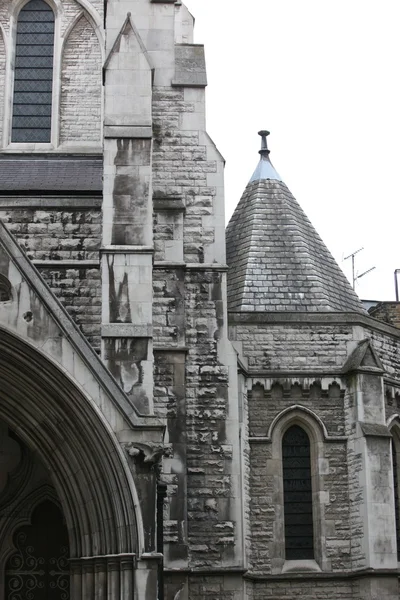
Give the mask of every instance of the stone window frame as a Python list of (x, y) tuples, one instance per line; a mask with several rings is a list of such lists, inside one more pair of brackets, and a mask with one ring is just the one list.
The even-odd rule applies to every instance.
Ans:
[(17, 29), (18, 20), (20, 11), (30, 0), (18, 0), (12, 6), (10, 12), (10, 30), (8, 44), (6, 63), (4, 107), (3, 148), (9, 150), (38, 150), (42, 151), (51, 150), (57, 147), (59, 135), (59, 120), (58, 116), (60, 96), (61, 56), (63, 41), (61, 37), (61, 17), (63, 13), (63, 8), (60, 0), (42, 0), (50, 6), (54, 14), (54, 34), (53, 67), (52, 102), (51, 123), (51, 141), (46, 143), (40, 142), (11, 142), (14, 86), (14, 81)]
[[(0, 142), (1, 146), (0, 151), (15, 152), (48, 152), (64, 150), (69, 150), (60, 145), (60, 120), (62, 59), (65, 45), (70, 33), (78, 22), (84, 15), (92, 26), (98, 39), (103, 64), (105, 56), (103, 23), (100, 15), (90, 3), (90, 0), (75, 0), (82, 10), (67, 26), (62, 36), (61, 27), (64, 16), (64, 10), (62, 0), (43, 0), (52, 8), (54, 15), (54, 42), (53, 65), (52, 105), (51, 128), (51, 141), (47, 143), (39, 142), (11, 142), (12, 124), (15, 61), (16, 49), (17, 25), (20, 11), (30, 0), (15, 0), (10, 8), (9, 35), (5, 35), (4, 28), (0, 25), (5, 46), (6, 57), (3, 122), (3, 138)], [(83, 151), (98, 152), (101, 145), (101, 143), (74, 143), (71, 149), (73, 152), (78, 147)], [(101, 109), (102, 113), (101, 122), (101, 140), (103, 135), (104, 94), (102, 93)]]
[[(325, 489), (323, 476), (328, 466), (324, 454), (327, 432), (321, 420), (308, 408), (297, 405), (288, 408), (281, 412), (274, 420), (271, 425), (268, 436), (271, 441), (271, 464), (276, 477), (275, 493), (273, 497), (275, 519), (273, 525), (274, 539), (272, 544), (271, 561), (271, 567), (274, 574), (293, 572), (317, 572), (330, 570), (330, 562), (327, 558), (325, 540), (326, 536), (325, 513), (325, 504), (328, 498)], [(283, 434), (293, 425), (297, 425), (304, 429), (309, 438), (310, 442), (313, 512), (314, 544), (314, 560), (307, 559), (299, 560), (285, 560), (285, 541), (283, 475), (282, 444)]]
[[(393, 488), (394, 498), (394, 503), (396, 496), (400, 504), (400, 415), (394, 415), (388, 424), (389, 429), (392, 436), (391, 443), (394, 448), (396, 454), (397, 464), (397, 490)], [(400, 538), (399, 540), (396, 535), (396, 555), (399, 556), (400, 550), (398, 547), (400, 543)], [(392, 452), (389, 457), (392, 461)], [(394, 465), (392, 463), (392, 469), (394, 469)], [(400, 563), (399, 559), (398, 561), (399, 565)]]

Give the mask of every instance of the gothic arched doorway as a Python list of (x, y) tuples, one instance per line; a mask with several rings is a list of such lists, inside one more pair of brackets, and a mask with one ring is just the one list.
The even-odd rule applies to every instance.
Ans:
[(5, 600), (69, 600), (69, 557), (68, 534), (61, 511), (51, 500), (45, 500), (34, 509), (31, 519), (31, 523), (17, 529), (13, 537), (13, 545), (15, 550), (9, 557), (5, 566)]

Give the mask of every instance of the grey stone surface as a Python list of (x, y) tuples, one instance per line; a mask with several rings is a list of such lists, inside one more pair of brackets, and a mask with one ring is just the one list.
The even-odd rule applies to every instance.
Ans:
[[(62, 0), (56, 24), (65, 42), (54, 50), (61, 87), (55, 93), (52, 145), (8, 148), (0, 156), (0, 175), (8, 189), (0, 189), (0, 240), (0, 406), (7, 425), (0, 423), (0, 447), (3, 472), (13, 458), (7, 427), (21, 435), (43, 464), (45, 489), (61, 502), (69, 526), (73, 599), (93, 598), (156, 600), (158, 565), (164, 552), (164, 600), (355, 600), (399, 600), (392, 457), (400, 463), (400, 329), (367, 316), (331, 256), (268, 159), (264, 142), (260, 161), (228, 229), (228, 298), (223, 196), (224, 160), (205, 130), (205, 68), (203, 47), (193, 44), (193, 18), (181, 2), (108, 1), (105, 25), (101, 0), (85, 0), (85, 16), (76, 0)], [(286, 560), (282, 465), (282, 436), (293, 423), (303, 427), (310, 441), (314, 559)], [(0, 128), (9, 125), (10, 85), (5, 79), (5, 67), (12, 73), (12, 52), (5, 54), (0, 36)], [(12, 472), (12, 477), (0, 476), (0, 571), (12, 544), (3, 529), (4, 488), (24, 479), (22, 472)], [(0, 24), (12, 50), (15, 14), (9, 0), (0, 0)], [(17, 506), (40, 480), (27, 478), (23, 492), (6, 496)], [(101, 129), (105, 137), (102, 159), (96, 139)], [(159, 483), (159, 517), (164, 524), (156, 523), (156, 502)], [(106, 57), (103, 83), (98, 69)], [(105, 105), (99, 106), (104, 83)]]
[(32, 156), (28, 159), (5, 156), (0, 156), (0, 192), (33, 192), (66, 192), (93, 192), (102, 190), (102, 172), (103, 166), (101, 158), (79, 158), (65, 157), (61, 158)]
[(196, 44), (177, 44), (175, 47), (175, 75), (172, 82), (172, 86), (193, 87), (205, 87), (207, 84), (207, 80), (204, 51), (204, 46)]
[(309, 312), (352, 311), (365, 314), (365, 310), (344, 275), (299, 205), (283, 182), (272, 179), (261, 179), (249, 183), (228, 225), (226, 233), (227, 261), (230, 268), (228, 275), (228, 306), (230, 311), (282, 311)]

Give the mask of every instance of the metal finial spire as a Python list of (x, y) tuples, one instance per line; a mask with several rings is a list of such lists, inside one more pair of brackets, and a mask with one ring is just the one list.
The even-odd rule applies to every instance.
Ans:
[(258, 153), (262, 156), (268, 156), (270, 152), (267, 145), (267, 137), (270, 133), (270, 132), (266, 130), (262, 130), (258, 132), (258, 135), (260, 135), (262, 139), (261, 145), (261, 149)]

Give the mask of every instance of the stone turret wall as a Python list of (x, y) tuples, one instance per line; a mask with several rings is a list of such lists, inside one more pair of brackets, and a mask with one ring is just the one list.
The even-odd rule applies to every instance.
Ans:
[(242, 355), (247, 359), (249, 368), (262, 371), (300, 371), (309, 372), (315, 369), (327, 368), (340, 370), (346, 359), (348, 352), (348, 345), (353, 339), (353, 330), (352, 325), (333, 325), (322, 323), (316, 325), (304, 324), (286, 324), (266, 323), (252, 324), (236, 323), (232, 320), (230, 326), (230, 339), (234, 340), (239, 343)]

